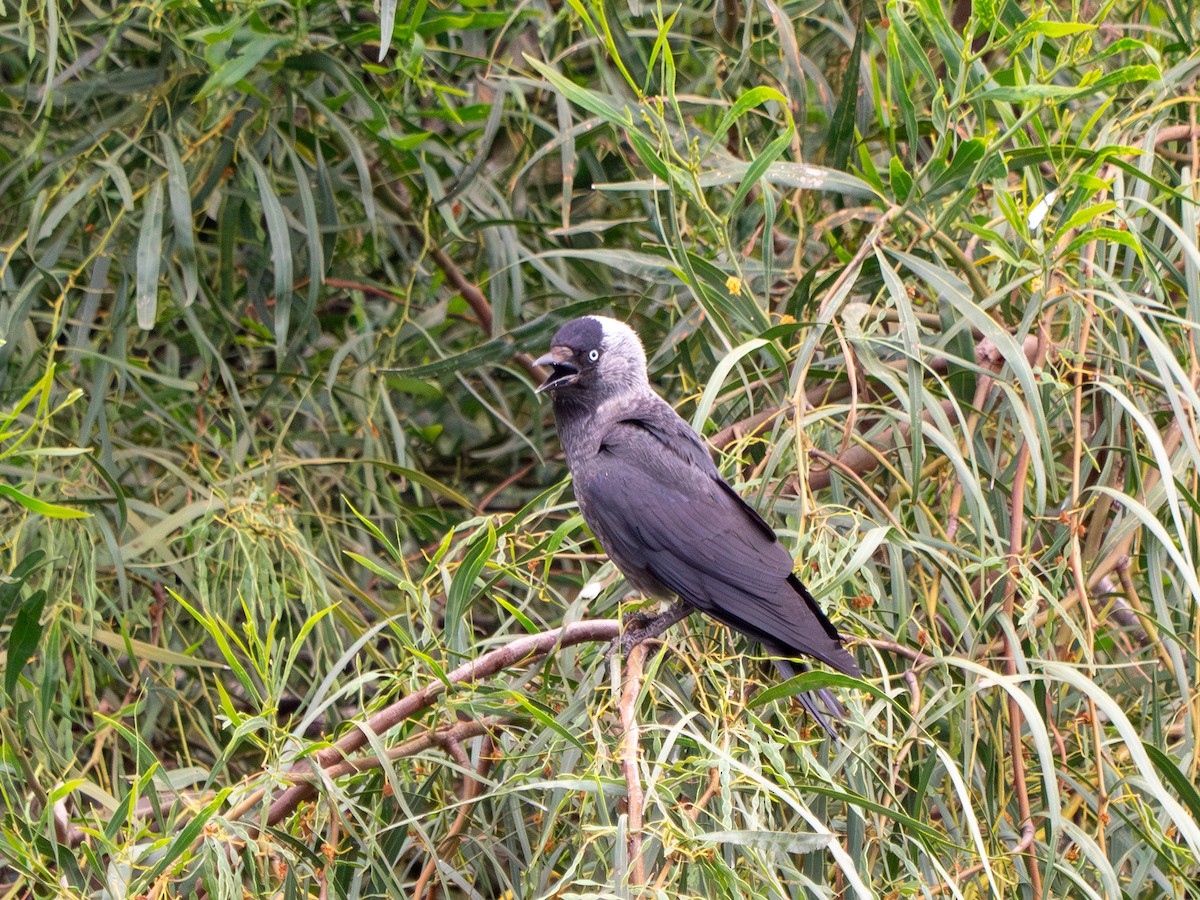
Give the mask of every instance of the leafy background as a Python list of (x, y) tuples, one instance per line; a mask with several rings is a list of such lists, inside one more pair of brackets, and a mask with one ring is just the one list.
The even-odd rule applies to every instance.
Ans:
[[(383, 2), (49, 2), (0, 8), (0, 533), (3, 537), (0, 878), (7, 896), (402, 896), (1183, 897), (1200, 895), (1200, 707), (1197, 674), (1200, 250), (1197, 245), (1197, 20), (1190, 2), (717, 2), (712, 4)], [(577, 516), (531, 362), (563, 319), (591, 310), (619, 315), (645, 336), (655, 383), (714, 443), (722, 469), (779, 528), (813, 590), (854, 644), (869, 683), (833, 682), (850, 709), (840, 742), (814, 732), (790, 695), (824, 677), (782, 685), (736, 636), (697, 618), (673, 629), (665, 653), (605, 660), (624, 589)], [(566, 622), (562, 647), (521, 661), (524, 649)], [(490, 672), (459, 682), (451, 670), (489, 652)], [(353, 744), (358, 766), (327, 769)]]

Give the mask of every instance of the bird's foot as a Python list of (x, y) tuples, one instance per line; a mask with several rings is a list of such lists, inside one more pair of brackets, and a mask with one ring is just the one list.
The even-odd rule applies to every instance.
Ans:
[(640, 611), (625, 616), (622, 621), (623, 629), (621, 635), (613, 641), (606, 655), (610, 657), (619, 647), (624, 656), (634, 647), (643, 642), (660, 636), (665, 630), (691, 613), (693, 609), (681, 601), (675, 604), (661, 614), (653, 615)]

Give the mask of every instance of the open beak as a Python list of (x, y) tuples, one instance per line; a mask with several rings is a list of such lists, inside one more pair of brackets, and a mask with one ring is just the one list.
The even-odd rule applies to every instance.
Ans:
[(551, 368), (551, 375), (536, 389), (536, 393), (540, 393), (566, 386), (574, 382), (579, 376), (579, 368), (574, 361), (574, 354), (569, 348), (559, 346), (551, 348), (550, 352), (535, 360), (535, 365)]

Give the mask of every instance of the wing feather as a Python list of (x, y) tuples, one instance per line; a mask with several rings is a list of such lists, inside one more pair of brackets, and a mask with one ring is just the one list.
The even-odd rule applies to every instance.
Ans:
[(695, 607), (758, 640), (791, 652), (811, 655), (843, 671), (858, 672), (852, 657), (842, 648), (836, 631), (807, 592), (792, 575), (793, 560), (766, 522), (722, 478), (695, 432), (664, 403), (640, 416), (616, 421), (604, 432), (596, 458), (575, 473), (575, 490), (586, 520), (610, 556), (635, 584), (656, 581)]

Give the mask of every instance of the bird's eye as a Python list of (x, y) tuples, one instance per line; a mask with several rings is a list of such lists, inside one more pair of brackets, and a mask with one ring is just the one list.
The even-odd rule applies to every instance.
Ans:
[(593, 349), (588, 352), (587, 357), (588, 361), (592, 363), (597, 362), (600, 356), (600, 351), (597, 349)]

